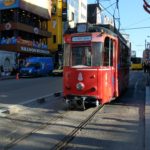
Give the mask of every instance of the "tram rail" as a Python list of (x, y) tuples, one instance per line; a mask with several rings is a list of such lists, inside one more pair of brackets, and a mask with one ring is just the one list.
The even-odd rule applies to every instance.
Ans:
[(87, 118), (80, 123), (75, 129), (62, 139), (59, 143), (54, 146), (51, 150), (58, 150), (65, 149), (69, 143), (73, 140), (78, 133), (80, 131), (90, 122), (99, 111), (104, 105), (101, 105), (95, 109), (92, 113), (92, 115), (91, 113), (88, 117), (87, 115)]
[[(92, 119), (99, 111), (103, 106), (104, 105), (100, 105), (100, 106), (95, 108), (94, 111), (87, 116), (83, 121), (72, 130), (71, 131), (69, 134), (65, 135), (64, 134), (64, 138), (53, 146), (52, 149), (56, 150), (57, 149), (62, 149), (66, 147), (67, 147), (68, 144), (72, 141), (79, 131), (83, 129)], [(25, 139), (29, 137), (33, 134), (41, 130), (43, 130), (49, 126), (53, 127), (55, 124), (59, 119), (63, 119), (64, 117), (68, 112), (68, 110), (65, 111), (61, 113), (63, 114), (61, 114), (54, 118), (49, 119), (47, 122), (43, 123), (42, 123), (37, 127), (34, 128), (29, 132), (20, 136), (12, 141), (6, 145), (4, 146), (4, 150), (7, 150), (12, 148), (18, 144), (20, 142)], [(9, 135), (8, 136), (12, 137), (13, 135), (13, 133)]]

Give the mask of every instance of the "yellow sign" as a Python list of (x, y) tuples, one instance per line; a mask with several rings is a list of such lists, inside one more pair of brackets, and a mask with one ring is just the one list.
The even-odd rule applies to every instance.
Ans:
[(14, 4), (15, 2), (15, 0), (4, 0), (3, 3), (5, 6), (10, 6)]

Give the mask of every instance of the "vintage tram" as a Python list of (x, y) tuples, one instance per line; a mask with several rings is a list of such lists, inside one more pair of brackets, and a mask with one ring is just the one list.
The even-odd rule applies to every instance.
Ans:
[(123, 36), (119, 33), (117, 29), (109, 25), (91, 25), (84, 23), (80, 23), (73, 29), (68, 29), (64, 36), (64, 63), (63, 86), (63, 94), (64, 98), (71, 108), (72, 107), (83, 109), (90, 106), (98, 106), (99, 104), (103, 104), (109, 102), (114, 99), (121, 95), (121, 93), (127, 89), (129, 81), (130, 54), (130, 46)]

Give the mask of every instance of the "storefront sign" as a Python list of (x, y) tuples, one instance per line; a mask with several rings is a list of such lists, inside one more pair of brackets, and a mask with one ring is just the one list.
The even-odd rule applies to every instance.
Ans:
[(0, 10), (6, 9), (15, 8), (19, 7), (19, 0), (0, 0)]
[(49, 54), (51, 53), (47, 50), (38, 49), (34, 48), (21, 46), (21, 51), (28, 52), (36, 53), (45, 54)]

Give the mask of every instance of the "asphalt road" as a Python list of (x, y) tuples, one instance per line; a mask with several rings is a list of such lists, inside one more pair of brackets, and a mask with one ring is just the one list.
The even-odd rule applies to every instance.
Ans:
[(18, 80), (15, 79), (3, 80), (0, 81), (0, 103), (7, 104), (16, 104), (32, 99), (46, 95), (48, 95), (55, 92), (62, 91), (62, 77), (42, 77), (40, 78), (21, 78)]
[(102, 111), (98, 114), (95, 117), (87, 127), (75, 138), (70, 146), (69, 150), (74, 150), (78, 149), (87, 150), (95, 149), (100, 150), (145, 150), (145, 113), (145, 83), (146, 85), (145, 78), (143, 72), (139, 71), (134, 71), (131, 73), (130, 80), (130, 84), (129, 88), (123, 96), (121, 97), (116, 101), (114, 101), (110, 104), (106, 105)]
[[(68, 149), (72, 150), (76, 149), (87, 150), (95, 149), (100, 150), (100, 149), (105, 150), (145, 150), (145, 115), (144, 117), (145, 109), (145, 88), (146, 82), (144, 73), (141, 71), (132, 71), (130, 77), (130, 82), (129, 89), (118, 99), (105, 106), (84, 129), (83, 128), (74, 140), (69, 144)], [(75, 111), (68, 111), (64, 117), (54, 124), (54, 127), (50, 126), (32, 134), (32, 135), (24, 139), (18, 143), (14, 147), (10, 148), (14, 150), (26, 149), (30, 150), (34, 149), (39, 150), (43, 149), (44, 150), (50, 149), (54, 143), (56, 143), (68, 132), (83, 118), (88, 111), (83, 112)], [(39, 116), (44, 116), (40, 119), (45, 119), (43, 117), (50, 112), (54, 112), (54, 110), (57, 110), (56, 113), (61, 111), (63, 107), (59, 106), (62, 105), (62, 101), (58, 100), (54, 100), (56, 106), (52, 106), (45, 104), (48, 108), (45, 110), (45, 114), (41, 112), (44, 110), (44, 109), (38, 114), (35, 113), (41, 109), (30, 108), (30, 112), (22, 112), (17, 120), (13, 121), (11, 126), (18, 131), (22, 131), (19, 133), (17, 132), (17, 135), (22, 134), (23, 130), (24, 132), (26, 131), (22, 129), (23, 125), (28, 132), (28, 128), (32, 126), (32, 121), (34, 121), (33, 127), (38, 125), (36, 120), (35, 115), (39, 120)], [(41, 80), (41, 85), (44, 80), (48, 81), (46, 77), (41, 79), (33, 79), (32, 85), (23, 79), (21, 82), (25, 84), (24, 86), (29, 84), (32, 87), (38, 86), (35, 84), (37, 80)], [(62, 82), (61, 78), (50, 78), (51, 83), (56, 84), (54, 83), (58, 82), (58, 87), (61, 91), (61, 86)], [(31, 121), (27, 124), (24, 122), (19, 122), (23, 118)], [(1, 125), (5, 122), (1, 120)], [(11, 81), (16, 83), (19, 81)], [(5, 86), (5, 88), (12, 89)], [(9, 122), (11, 120), (4, 120)], [(4, 84), (8, 84), (7, 82)], [(54, 89), (53, 85), (52, 89)], [(49, 89), (49, 83), (48, 86)]]

